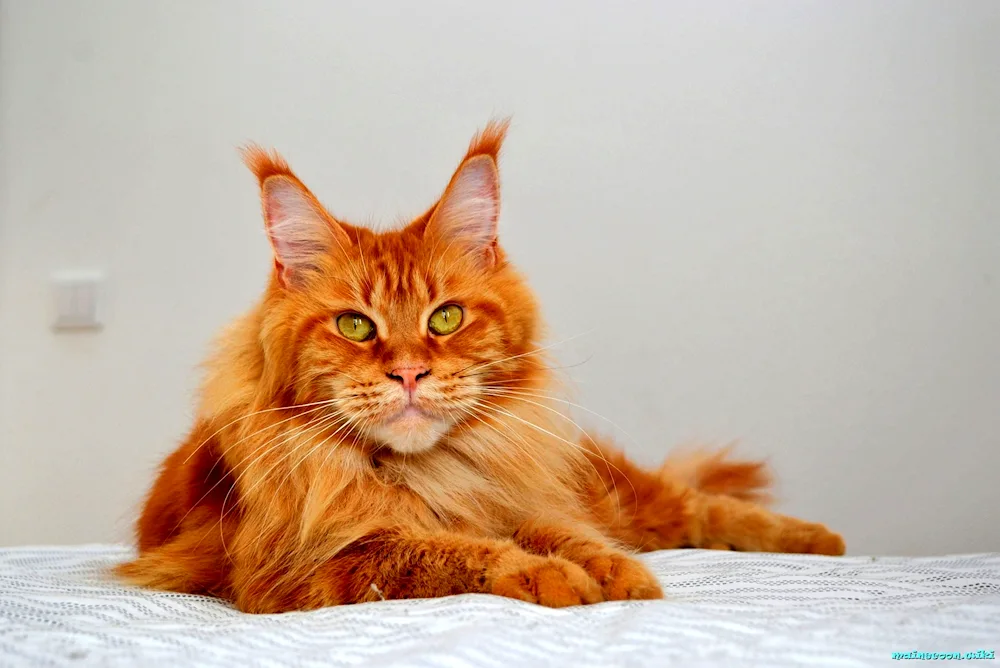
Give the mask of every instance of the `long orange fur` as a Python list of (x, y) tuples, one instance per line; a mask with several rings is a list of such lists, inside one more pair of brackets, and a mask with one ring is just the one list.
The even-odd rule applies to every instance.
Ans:
[[(534, 297), (495, 239), (500, 190), (495, 168), (507, 123), (492, 123), (475, 138), (440, 201), (404, 228), (379, 234), (331, 216), (278, 155), (250, 147), (244, 157), (261, 185), (265, 222), (276, 253), (270, 283), (258, 304), (226, 330), (209, 362), (195, 424), (183, 444), (165, 460), (137, 526), (139, 556), (117, 569), (130, 582), (150, 587), (223, 597), (247, 612), (277, 612), (390, 598), (432, 597), (469, 592), (491, 593), (556, 607), (607, 600), (661, 598), (658, 581), (633, 555), (636, 551), (689, 547), (832, 554), (843, 554), (844, 541), (823, 526), (775, 514), (762, 506), (770, 480), (763, 463), (731, 461), (724, 452), (696, 454), (654, 470), (639, 468), (608, 442), (580, 431), (567, 414), (541, 347), (542, 326)], [(350, 341), (337, 330), (338, 313), (361, 313), (373, 321), (378, 335), (365, 342)], [(426, 329), (428, 316), (443, 304), (459, 304), (465, 316), (456, 332), (440, 337)], [(407, 369), (427, 373), (401, 386)]]

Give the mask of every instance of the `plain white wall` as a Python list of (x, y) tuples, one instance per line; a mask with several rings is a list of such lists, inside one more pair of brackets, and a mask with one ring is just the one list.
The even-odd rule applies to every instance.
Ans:
[[(1000, 4), (992, 0), (644, 2), (194, 2), (4, 0), (0, 6), (0, 438), (0, 544), (127, 540), (136, 508), (156, 466), (187, 429), (199, 362), (213, 333), (255, 299), (270, 266), (253, 182), (233, 148), (250, 139), (278, 147), (333, 211), (349, 220), (387, 223), (421, 212), (441, 191), (473, 131), (494, 114), (515, 114), (502, 167), (505, 201), (501, 237), (543, 298), (555, 340), (578, 337), (556, 349), (578, 384), (580, 401), (628, 431), (627, 449), (653, 463), (680, 441), (742, 439), (744, 453), (768, 455), (778, 470), (783, 510), (828, 523), (845, 534), (851, 553), (936, 553), (1000, 549), (1000, 297)], [(106, 326), (100, 333), (53, 334), (50, 274), (77, 268), (107, 272)], [(602, 329), (612, 315), (628, 327)], [(593, 427), (616, 431), (583, 413)]]

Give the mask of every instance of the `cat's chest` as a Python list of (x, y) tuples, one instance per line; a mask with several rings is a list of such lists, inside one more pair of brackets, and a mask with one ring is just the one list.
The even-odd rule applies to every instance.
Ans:
[(443, 453), (438, 456), (391, 463), (380, 467), (383, 480), (414, 500), (426, 513), (423, 519), (448, 530), (470, 530), (489, 535), (507, 535), (525, 518), (524, 508), (530, 507), (530, 490), (523, 489), (513, 481), (492, 474), (459, 457), (451, 457)]

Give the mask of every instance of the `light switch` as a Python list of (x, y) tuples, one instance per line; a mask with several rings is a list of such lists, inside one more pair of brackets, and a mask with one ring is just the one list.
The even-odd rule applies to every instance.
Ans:
[(97, 329), (101, 327), (100, 312), (100, 301), (104, 277), (96, 273), (66, 273), (53, 276), (52, 281), (55, 295), (56, 317), (53, 328), (60, 330)]

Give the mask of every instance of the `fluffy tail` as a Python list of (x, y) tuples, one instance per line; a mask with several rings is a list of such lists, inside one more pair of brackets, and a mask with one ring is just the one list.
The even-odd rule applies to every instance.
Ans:
[(763, 505), (769, 504), (773, 499), (769, 491), (772, 484), (772, 476), (765, 461), (735, 461), (728, 459), (731, 447), (712, 452), (701, 450), (683, 452), (672, 455), (666, 460), (659, 470), (660, 476), (672, 478), (705, 493), (723, 495)]

